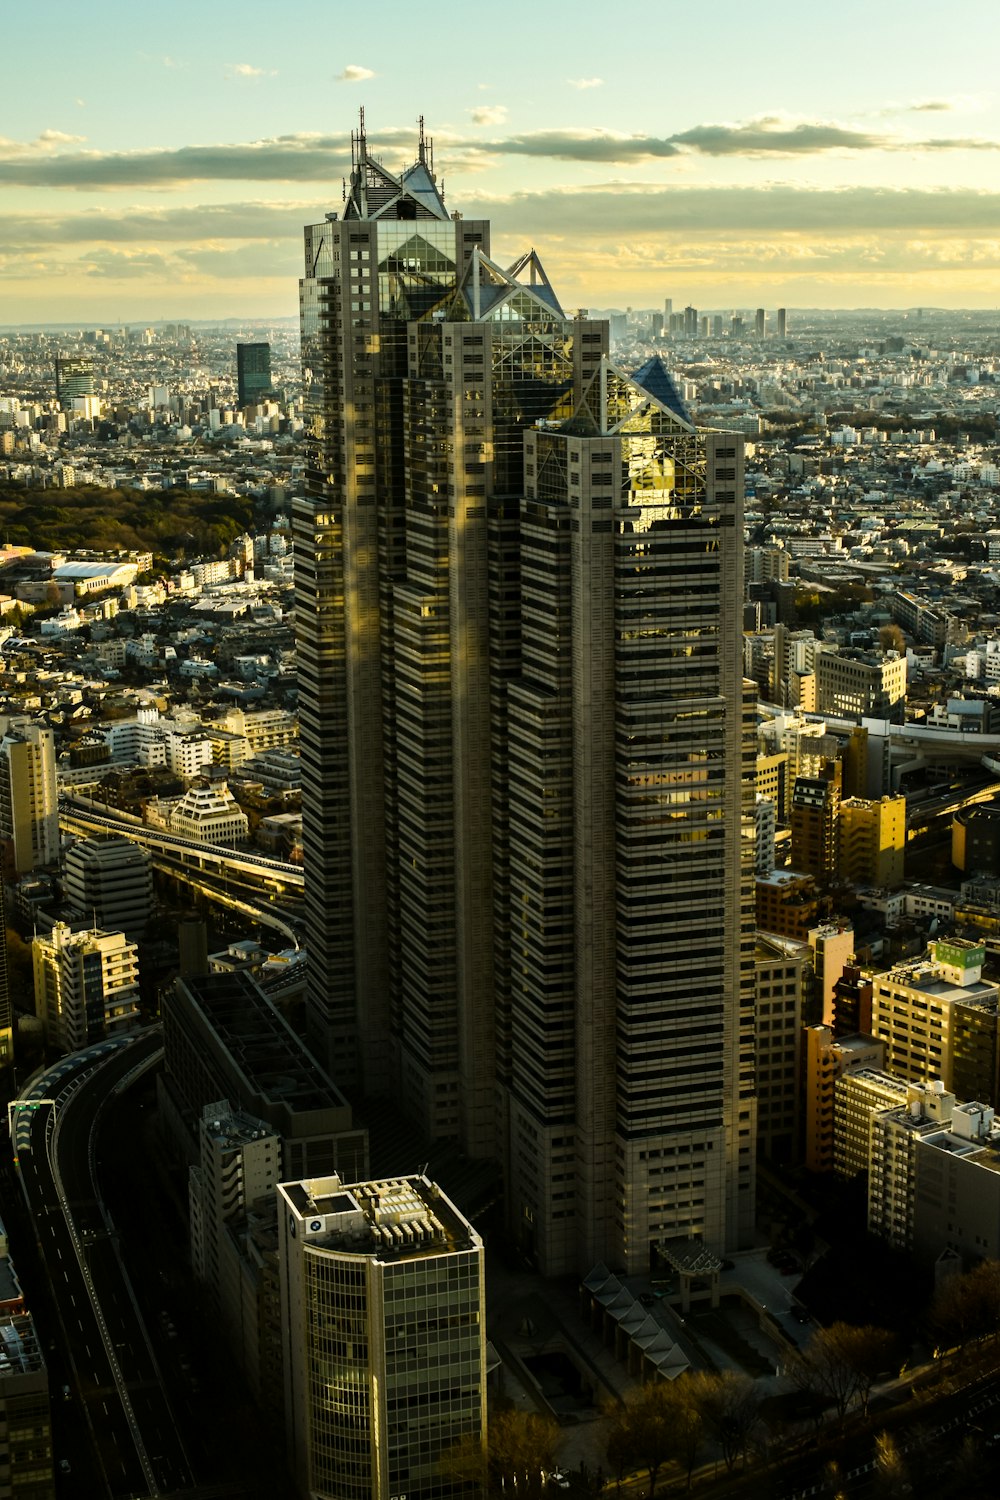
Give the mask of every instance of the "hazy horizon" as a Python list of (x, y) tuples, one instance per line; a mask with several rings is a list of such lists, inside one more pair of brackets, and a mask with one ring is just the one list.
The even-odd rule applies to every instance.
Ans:
[(997, 29), (993, 0), (954, 0), (944, 27), (928, 0), (845, 0), (835, 11), (777, 0), (752, 17), (734, 0), (720, 0), (710, 11), (678, 8), (608, 31), (606, 9), (588, 0), (538, 11), (523, 30), (513, 21), (479, 41), (464, 5), (438, 0), (422, 12), (385, 0), (376, 34), (366, 11), (305, 1), (282, 27), (260, 0), (246, 0), (236, 27), (205, 28), (200, 4), (179, 0), (152, 31), (123, 0), (105, 0), (90, 13), (67, 0), (43, 0), (4, 18), (10, 56), (38, 61), (9, 73), (0, 123), (0, 325), (295, 317), (302, 226), (338, 209), (360, 105), (366, 108), (369, 144), (392, 171), (414, 159), (418, 116), (424, 114), (449, 208), (493, 221), (493, 254), (505, 263), (533, 244), (565, 308), (580, 305), (738, 307), (973, 311), (997, 306), (1000, 275), (1000, 191), (994, 185), (1000, 142), (1000, 109), (991, 48), (976, 43)]

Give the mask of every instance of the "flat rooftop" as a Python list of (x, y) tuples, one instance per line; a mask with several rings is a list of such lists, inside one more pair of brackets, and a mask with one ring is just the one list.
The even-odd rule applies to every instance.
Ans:
[(346, 1100), (252, 978), (237, 970), (178, 980), (178, 991), (186, 992), (250, 1086), (251, 1091), (297, 1112), (348, 1108)]
[(20, 1313), (0, 1320), (0, 1378), (43, 1371), (45, 1367), (31, 1315), (27, 1313)]
[(299, 1232), (310, 1244), (339, 1253), (373, 1256), (381, 1261), (400, 1261), (481, 1247), (481, 1238), (440, 1189), (422, 1176), (382, 1179), (346, 1185), (335, 1176), (279, 1184), (279, 1189), (304, 1228)]

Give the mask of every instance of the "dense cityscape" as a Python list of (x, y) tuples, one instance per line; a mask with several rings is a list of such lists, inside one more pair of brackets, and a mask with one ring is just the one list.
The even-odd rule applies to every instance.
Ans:
[(494, 260), (489, 225), (446, 201), (422, 122), (405, 171), (387, 169), (361, 120), (342, 203), (306, 230), (300, 318), (0, 327), (0, 843), (7, 942), (0, 982), (0, 1064), (11, 1139), (0, 1170), (0, 1496), (277, 1495), (395, 1500), (702, 1491), (744, 1495), (991, 1494), (1000, 1473), (1000, 312), (688, 306), (680, 276), (655, 307), (567, 308), (536, 251)]

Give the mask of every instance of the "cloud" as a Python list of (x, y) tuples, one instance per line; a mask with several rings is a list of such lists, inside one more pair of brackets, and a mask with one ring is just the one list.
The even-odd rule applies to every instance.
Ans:
[(225, 76), (250, 79), (258, 79), (265, 76), (277, 76), (277, 70), (260, 68), (247, 63), (228, 65)]
[[(349, 139), (344, 136), (292, 135), (249, 143), (197, 146), (124, 152), (76, 151), (28, 161), (23, 157), (31, 148), (17, 143), (0, 141), (0, 185), (83, 188), (161, 188), (199, 181), (226, 180), (261, 181), (314, 181), (339, 179), (350, 159)], [(398, 140), (412, 150), (413, 131), (397, 132)]]
[(85, 135), (71, 134), (51, 129), (45, 129), (39, 136), (35, 144), (39, 146), (56, 146), (66, 144), (79, 144), (86, 140)]
[[(885, 189), (869, 187), (807, 190), (795, 185), (702, 187), (607, 183), (591, 186), (518, 193), (507, 196), (464, 194), (459, 205), (466, 217), (492, 218), (495, 232), (512, 238), (536, 233), (551, 242), (585, 240), (623, 244), (651, 243), (674, 244), (704, 236), (720, 247), (757, 238), (784, 256), (789, 242), (826, 244), (860, 238), (899, 235), (926, 242), (1000, 239), (1000, 191), (957, 189)], [(212, 246), (222, 254), (230, 242), (300, 243), (303, 224), (322, 222), (326, 201), (306, 199), (140, 208), (130, 205), (114, 210), (62, 214), (8, 213), (4, 220), (4, 243), (21, 251), (100, 244), (115, 246)]]
[(1000, 142), (978, 138), (916, 140), (897, 135), (854, 129), (830, 122), (789, 122), (777, 116), (765, 116), (739, 124), (702, 124), (666, 137), (622, 134), (600, 129), (552, 130), (527, 133), (483, 144), (483, 149), (498, 153), (587, 162), (626, 163), (688, 155), (752, 158), (822, 154), (833, 151), (885, 151), (999, 150)]
[(340, 74), (336, 76), (334, 81), (352, 83), (368, 80), (376, 76), (373, 70), (357, 64), (348, 64)]
[(763, 187), (699, 187), (609, 183), (589, 187), (514, 194), (507, 198), (473, 198), (461, 204), (465, 217), (492, 217), (496, 229), (510, 235), (531, 234), (623, 242), (651, 236), (664, 241), (705, 234), (718, 243), (758, 238), (768, 242), (776, 236), (826, 241), (895, 234), (934, 239), (997, 238), (1000, 221), (1000, 192), (965, 189), (890, 189), (871, 187), (808, 190), (792, 184)]
[(673, 157), (681, 154), (680, 148), (670, 140), (637, 135), (630, 136), (599, 129), (564, 129), (531, 132), (482, 143), (482, 149), (498, 155), (517, 155), (586, 162), (621, 163), (659, 157)]
[(944, 99), (934, 99), (913, 103), (905, 107), (909, 112), (921, 113), (951, 112), (956, 106), (952, 101)]
[(132, 207), (111, 213), (100, 211), (53, 215), (7, 214), (4, 219), (3, 240), (7, 246), (39, 248), (45, 246), (97, 244), (184, 244), (240, 240), (300, 240), (303, 224), (322, 221), (327, 204), (323, 202), (248, 202), (150, 209)]
[(567, 80), (568, 84), (572, 87), (579, 90), (587, 90), (603, 86), (604, 80), (599, 77), (591, 77), (587, 78), (571, 79)]
[[(933, 288), (948, 302), (966, 293), (989, 305), (1000, 271), (1000, 191), (849, 188), (808, 190), (792, 184), (740, 188), (609, 182), (596, 185), (499, 195), (466, 195), (458, 205), (468, 218), (492, 218), (494, 253), (506, 262), (531, 242), (535, 244), (566, 306), (661, 295), (663, 284), (684, 285), (691, 300), (719, 297), (723, 303), (779, 293), (788, 305), (857, 305), (884, 289), (888, 300), (927, 301), (928, 290), (911, 297), (907, 288)], [(267, 282), (269, 296), (293, 304), (295, 280), (301, 266), (301, 225), (322, 221), (325, 202), (307, 199), (141, 208), (129, 205), (65, 214), (10, 214), (5, 217), (0, 279), (29, 288), (43, 275), (65, 285), (97, 289), (119, 283), (162, 307), (183, 296), (205, 295), (207, 307), (233, 306), (232, 297), (253, 298), (257, 284)]]
[(174, 278), (179, 268), (174, 257), (151, 251), (120, 251), (100, 248), (79, 261), (76, 269), (91, 278), (133, 279), (138, 278)]
[(482, 126), (503, 124), (507, 117), (507, 107), (500, 105), (474, 107), (470, 112), (474, 124)]
[[(775, 115), (740, 123), (700, 124), (665, 137), (621, 133), (597, 128), (548, 130), (482, 138), (475, 134), (447, 133), (438, 137), (439, 156), (447, 155), (454, 170), (466, 170), (505, 155), (596, 164), (625, 165), (687, 157), (760, 158), (801, 157), (833, 152), (940, 153), (958, 151), (997, 152), (1000, 142), (986, 138), (909, 138), (897, 133), (853, 128), (825, 121), (789, 121)], [(51, 148), (74, 144), (74, 138), (52, 130), (30, 143), (0, 139), (0, 186), (94, 189), (161, 189), (208, 181), (335, 183), (349, 169), (350, 147), (348, 135), (290, 134), (256, 141), (112, 152)], [(378, 149), (399, 152), (411, 161), (416, 153), (413, 128), (389, 127), (378, 132)], [(474, 121), (497, 123), (502, 106), (494, 105), (471, 111)]]

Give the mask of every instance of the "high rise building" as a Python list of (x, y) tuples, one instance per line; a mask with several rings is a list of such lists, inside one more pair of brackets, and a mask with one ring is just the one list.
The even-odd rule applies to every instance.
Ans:
[(57, 861), (59, 848), (58, 800), (53, 730), (44, 725), (25, 720), (14, 720), (9, 723), (0, 746), (0, 837), (5, 845), (5, 860), (13, 872), (20, 874)]
[(6, 932), (5, 887), (4, 881), (0, 878), (0, 935), (3, 939), (0, 943), (0, 1077), (3, 1069), (12, 1063), (14, 1058), (14, 1021), (8, 958), (8, 946)]
[(755, 334), (758, 339), (764, 339), (766, 330), (766, 312), (764, 308), (757, 308), (755, 315)]
[(874, 800), (857, 797), (846, 798), (840, 804), (838, 825), (838, 870), (841, 878), (854, 884), (867, 884), (882, 888), (895, 888), (903, 881), (906, 834), (906, 812), (905, 797), (897, 795)]
[(779, 308), (777, 311), (777, 338), (784, 339), (787, 333), (787, 312), (785, 308)]
[(741, 655), (743, 459), (740, 437), (695, 429), (658, 358), (628, 376), (609, 361), (607, 324), (566, 315), (534, 251), (504, 269), (490, 257), (490, 224), (447, 213), (423, 138), (416, 163), (397, 177), (370, 156), (361, 130), (343, 212), (307, 229), (301, 329), (311, 442), (307, 492), (295, 515), (311, 1041), (334, 1075), (356, 1091), (390, 1090), (427, 1135), (504, 1162), (510, 1220), (525, 1250), (548, 1272), (587, 1269), (596, 1261), (646, 1266), (652, 1241), (699, 1235), (714, 1249), (740, 1242), (752, 1222), (754, 1107), (752, 1093), (753, 921), (751, 908), (753, 699), (743, 697)]
[(925, 958), (901, 962), (888, 971), (873, 975), (872, 1025), (875, 1034), (886, 1042), (888, 1067), (898, 1076), (915, 1082), (928, 1076), (940, 1076), (949, 1090), (993, 1104), (997, 1102), (997, 1066), (998, 986), (981, 978), (987, 949), (964, 938), (932, 941)]
[(153, 905), (152, 866), (150, 852), (127, 838), (108, 836), (77, 840), (66, 853), (64, 868), (64, 895), (76, 912), (104, 928), (123, 931), (129, 939), (139, 941), (144, 935)]
[(237, 343), (237, 369), (238, 403), (241, 408), (271, 394), (272, 382), (269, 342)]
[(57, 356), (55, 362), (56, 398), (63, 409), (71, 409), (74, 399), (96, 395), (96, 388), (93, 359), (88, 356)]
[(344, 1185), (334, 1176), (279, 1184), (279, 1258), (284, 1356), (286, 1437), (295, 1476), (302, 1492), (317, 1500), (457, 1500), (472, 1493), (466, 1481), (449, 1477), (440, 1464), (441, 1454), (461, 1441), (485, 1437), (486, 1381), (483, 1241), (439, 1189), (423, 1176)]

